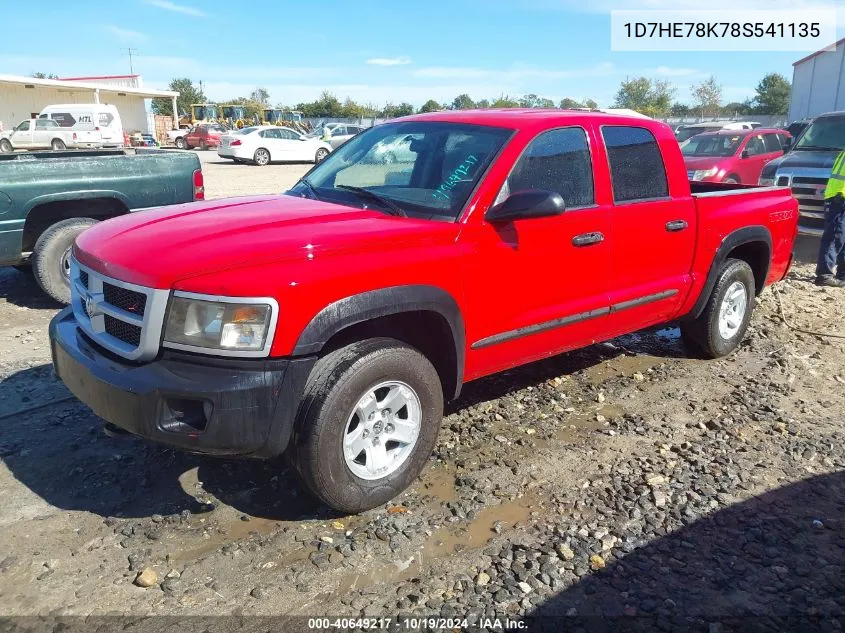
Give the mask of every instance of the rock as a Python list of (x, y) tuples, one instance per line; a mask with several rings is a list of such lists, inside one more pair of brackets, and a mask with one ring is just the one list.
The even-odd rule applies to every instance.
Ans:
[(250, 596), (256, 599), (262, 599), (266, 597), (266, 592), (262, 587), (258, 586), (251, 590)]
[(597, 554), (593, 554), (590, 558), (590, 565), (593, 570), (597, 570), (604, 569), (606, 565), (606, 563), (603, 557)]
[(602, 551), (608, 551), (610, 550), (616, 545), (618, 538), (612, 535), (606, 535), (601, 540)]
[(133, 582), (137, 586), (146, 588), (157, 584), (158, 578), (156, 571), (149, 567), (146, 567), (137, 575)]
[(812, 525), (815, 529), (824, 529), (824, 523), (820, 520), (817, 519), (813, 520)]
[(523, 581), (518, 583), (518, 586), (524, 594), (528, 594), (532, 592), (533, 588), (526, 582)]
[(644, 376), (641, 372), (637, 372), (633, 374), (633, 378), (637, 381), (640, 382), (644, 381), (645, 377)]
[(343, 554), (339, 551), (335, 551), (329, 555), (329, 559), (330, 563), (337, 565), (341, 564), (345, 558)]
[(328, 544), (333, 544), (335, 540), (331, 537), (327, 536), (322, 536), (321, 535), (320, 540), (321, 541)]
[(663, 475), (657, 474), (653, 474), (646, 477), (646, 481), (650, 486), (654, 486), (666, 483), (666, 479)]
[(490, 581), (490, 577), (486, 572), (481, 572), (477, 575), (475, 583), (479, 586), (483, 586), (487, 585)]
[(652, 492), (653, 499), (656, 507), (660, 508), (665, 507), (667, 501), (667, 497), (665, 492), (659, 489), (655, 488), (651, 490)]
[(564, 544), (559, 544), (557, 550), (561, 558), (566, 561), (571, 561), (575, 556), (574, 552), (569, 546)]

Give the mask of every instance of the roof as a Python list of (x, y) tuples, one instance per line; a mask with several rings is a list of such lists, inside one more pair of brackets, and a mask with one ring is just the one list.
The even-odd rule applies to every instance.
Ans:
[(98, 92), (102, 94), (109, 94), (132, 95), (147, 98), (163, 97), (167, 98), (178, 97), (180, 93), (176, 91), (170, 91), (107, 85), (94, 83), (87, 83), (83, 81), (69, 80), (42, 79), (12, 75), (0, 74), (0, 86), (6, 84), (66, 89), (65, 90)]
[(760, 127), (752, 129), (722, 129), (705, 132), (695, 136), (713, 136), (717, 135), (732, 136), (743, 136), (751, 134), (768, 133), (784, 133), (785, 130), (778, 128), (769, 128)]
[(830, 47), (827, 47), (813, 53), (804, 57), (793, 63), (793, 66), (800, 64), (826, 52), (835, 52), (836, 48), (837, 50), (841, 44), (845, 43), (845, 38), (843, 38), (831, 45), (834, 50), (830, 50)]
[(136, 79), (140, 76), (137, 74), (132, 74), (128, 75), (99, 76), (75, 77), (64, 77), (58, 79), (61, 81), (75, 81), (98, 80), (123, 79)]
[[(634, 116), (597, 111), (531, 108), (492, 108), (488, 109), (458, 110), (449, 110), (412, 115), (398, 119), (400, 121), (425, 120), (448, 122), (470, 123), (500, 127), (512, 128), (521, 123), (529, 123), (540, 124), (567, 119), (582, 120), (586, 117), (609, 122), (630, 121)], [(644, 121), (656, 121), (645, 116)]]

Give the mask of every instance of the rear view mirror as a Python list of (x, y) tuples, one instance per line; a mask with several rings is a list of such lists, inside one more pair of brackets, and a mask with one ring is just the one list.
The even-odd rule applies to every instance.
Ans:
[(500, 204), (490, 208), (484, 218), (491, 223), (498, 223), (511, 222), (515, 220), (548, 217), (562, 214), (565, 209), (565, 203), (560, 193), (544, 190), (526, 190), (513, 193)]

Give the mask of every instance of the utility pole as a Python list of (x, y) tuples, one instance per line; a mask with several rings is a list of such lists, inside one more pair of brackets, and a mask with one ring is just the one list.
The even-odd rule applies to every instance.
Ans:
[(133, 59), (133, 55), (138, 56), (140, 52), (136, 49), (130, 48), (120, 49), (126, 51), (129, 57), (130, 70), (130, 74), (134, 75)]

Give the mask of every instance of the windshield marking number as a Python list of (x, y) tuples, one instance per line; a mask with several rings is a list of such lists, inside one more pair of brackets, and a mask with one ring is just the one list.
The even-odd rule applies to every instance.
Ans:
[(464, 178), (469, 174), (471, 167), (477, 163), (478, 159), (474, 154), (470, 154), (434, 192), (432, 195), (436, 198), (440, 197), (445, 200), (450, 200), (449, 192)]

